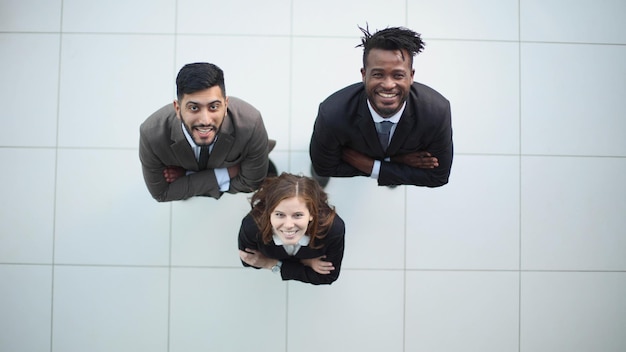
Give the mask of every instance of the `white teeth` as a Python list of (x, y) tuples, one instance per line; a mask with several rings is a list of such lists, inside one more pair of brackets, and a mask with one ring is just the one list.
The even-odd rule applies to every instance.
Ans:
[(391, 98), (395, 97), (395, 94), (385, 93), (380, 93), (378, 94), (385, 98)]

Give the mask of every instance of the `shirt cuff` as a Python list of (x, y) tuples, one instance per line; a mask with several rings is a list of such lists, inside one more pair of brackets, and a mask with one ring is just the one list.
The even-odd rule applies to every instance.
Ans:
[(226, 192), (229, 190), (230, 184), (230, 179), (227, 168), (221, 168), (217, 169), (218, 168), (214, 169), (214, 173), (221, 192)]
[(381, 161), (377, 160), (374, 160), (374, 162), (372, 170), (369, 178), (378, 179), (379, 173), (380, 173)]

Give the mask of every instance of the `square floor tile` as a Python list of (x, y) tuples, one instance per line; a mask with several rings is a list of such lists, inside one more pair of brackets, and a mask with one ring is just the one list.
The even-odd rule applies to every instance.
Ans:
[(58, 144), (64, 147), (86, 147), (137, 148), (139, 143), (139, 125), (155, 111), (165, 105), (172, 103), (175, 89), (174, 56), (174, 37), (165, 35), (124, 35), (102, 34), (64, 34), (62, 43), (59, 105)]
[(173, 268), (172, 272), (171, 289), (170, 352), (213, 351), (243, 351), (250, 350), (272, 352), (285, 350), (286, 307), (286, 284), (276, 275), (267, 270), (256, 270), (251, 268), (231, 269), (197, 268)]
[(56, 152), (52, 149), (8, 148), (0, 148), (0, 159), (4, 165), (11, 165), (14, 169), (19, 170), (19, 178), (13, 172), (5, 172), (0, 174), (0, 180), (3, 204), (0, 213), (0, 262), (11, 263), (52, 263), (54, 230), (55, 164)]
[(626, 174), (626, 159), (620, 158), (531, 157), (522, 157), (521, 205), (521, 239), (522, 269), (531, 270), (626, 270), (626, 238), (624, 230), (626, 226), (626, 218), (623, 213), (626, 208), (626, 186), (621, 177)]
[(519, 215), (520, 211), (519, 188), (519, 156), (502, 156), (456, 155), (453, 165), (449, 184), (437, 188), (430, 188), (411, 187), (407, 188), (407, 236), (406, 245), (407, 267), (415, 269), (471, 269), (508, 270), (519, 269)]
[(195, 197), (173, 204), (172, 217), (172, 266), (199, 266), (238, 267), (242, 266), (238, 253), (238, 235), (242, 220), (250, 210), (248, 199), (251, 194), (243, 193), (236, 194), (225, 194), (219, 199), (204, 197)]
[(164, 352), (168, 350), (168, 268), (152, 268), (55, 266), (54, 281), (53, 351), (76, 352), (83, 352), (87, 350), (94, 352), (116, 351), (123, 352), (149, 351)]
[(156, 202), (149, 194), (143, 181), (137, 150), (75, 149), (59, 149), (56, 203), (55, 242), (55, 262), (66, 264), (160, 265), (168, 265), (170, 253), (170, 204)]
[(407, 2), (407, 10), (408, 26), (428, 38), (450, 38), (482, 40), (518, 40), (519, 17), (518, 12), (519, 5), (517, 0), (494, 1), (488, 0), (475, 0), (471, 1), (457, 0), (442, 0), (436, 1), (415, 0)]
[(530, 43), (523, 43), (520, 48), (521, 52), (521, 131), (522, 153), (542, 155), (617, 156), (626, 156), (626, 144), (623, 137), (626, 126), (624, 96), (626, 96), (626, 88), (623, 77), (626, 77), (626, 46), (617, 45)]
[(623, 331), (626, 324), (626, 272), (529, 272), (522, 273), (521, 308), (521, 352), (585, 351), (622, 352), (626, 344), (626, 336)]
[[(331, 285), (315, 286), (297, 282), (289, 283), (287, 338), (289, 351), (313, 352), (322, 350), (336, 352), (350, 351), (391, 352), (403, 352), (402, 339), (403, 334), (404, 294), (404, 280), (402, 271), (366, 270), (346, 270), (342, 269), (342, 273), (338, 280)], [(312, 333), (321, 337), (311, 338)]]
[(0, 347), (1, 351), (21, 352), (42, 351), (50, 351), (51, 322), (52, 308), (52, 267), (35, 265), (14, 265), (0, 264), (0, 313)]
[(519, 272), (452, 272), (438, 271), (424, 272), (416, 271), (406, 273), (406, 322), (405, 351), (423, 352), (440, 351), (444, 352), (465, 351), (485, 352), (484, 351), (519, 352), (518, 332), (519, 328)]
[(525, 41), (574, 42), (591, 43), (595, 42), (604, 43), (618, 43), (622, 44), (626, 42), (626, 32), (619, 29), (624, 27), (623, 15), (626, 11), (626, 4), (622, 1), (608, 1), (580, 0), (575, 1), (553, 0), (525, 0), (519, 2), (521, 39)]
[[(55, 147), (57, 140), (59, 69), (60, 34), (30, 33), (0, 33), (0, 48), (2, 48), (2, 65), (0, 65), (0, 74), (3, 78), (0, 82), (0, 102), (4, 107), (1, 119), (3, 127), (0, 131), (0, 146)], [(5, 6), (1, 6), (3, 13), (0, 16), (4, 20)], [(34, 17), (39, 11), (33, 11)]]

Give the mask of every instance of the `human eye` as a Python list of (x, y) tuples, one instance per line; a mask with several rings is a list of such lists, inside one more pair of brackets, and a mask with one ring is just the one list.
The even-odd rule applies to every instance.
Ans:
[(294, 218), (299, 219), (303, 217), (305, 215), (302, 213), (295, 213), (294, 216)]
[(191, 104), (187, 106), (187, 109), (192, 112), (197, 112), (199, 109), (197, 105)]
[(274, 212), (274, 216), (279, 218), (284, 217), (284, 214), (281, 212)]

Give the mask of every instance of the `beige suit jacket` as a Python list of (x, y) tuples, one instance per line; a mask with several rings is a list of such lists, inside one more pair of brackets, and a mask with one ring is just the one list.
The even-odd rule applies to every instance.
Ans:
[[(213, 169), (240, 165), (239, 174), (230, 180), (230, 187), (227, 193), (251, 192), (257, 189), (266, 176), (268, 168), (268, 136), (260, 112), (248, 103), (235, 97), (229, 97), (228, 111), (218, 134), (218, 138), (210, 155), (207, 168), (200, 170), (194, 153), (183, 132), (181, 120), (177, 118), (173, 104), (168, 104), (151, 115), (140, 127), (140, 141), (139, 152), (145, 183), (153, 198), (160, 202), (185, 199), (195, 196), (208, 196), (218, 199), (222, 195)], [(178, 166), (194, 172), (171, 183), (166, 182), (162, 172), (166, 166)]]

